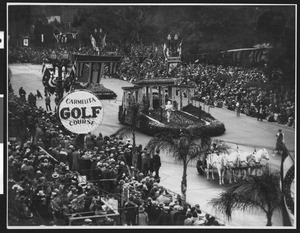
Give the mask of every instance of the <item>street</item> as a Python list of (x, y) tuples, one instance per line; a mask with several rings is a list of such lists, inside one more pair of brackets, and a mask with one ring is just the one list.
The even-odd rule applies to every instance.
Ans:
[[(226, 130), (225, 134), (214, 138), (223, 140), (236, 149), (237, 144), (242, 151), (252, 152), (255, 149), (267, 148), (270, 156), (269, 166), (272, 172), (279, 171), (281, 159), (280, 155), (273, 156), (273, 149), (275, 148), (277, 129), (282, 129), (285, 135), (285, 139), (286, 145), (293, 157), (295, 153), (295, 130), (294, 128), (264, 121), (262, 122), (258, 121), (254, 118), (243, 115), (237, 116), (235, 112), (226, 109), (214, 108), (203, 106), (205, 111), (209, 111), (214, 117), (224, 123)], [(210, 199), (217, 196), (228, 185), (220, 186), (217, 181), (207, 180), (205, 176), (199, 175), (195, 169), (195, 161), (188, 165), (188, 177), (187, 198), (188, 202), (195, 204), (199, 204), (202, 210), (215, 216), (222, 222), (231, 227), (262, 227), (266, 226), (267, 220), (265, 214), (261, 212), (247, 213), (249, 212), (234, 212), (231, 221), (227, 221), (224, 217), (214, 212), (212, 208), (207, 204)], [(128, 86), (132, 86), (133, 84), (120, 80), (107, 78), (100, 81), (104, 86), (114, 91), (117, 95), (116, 100), (101, 100), (104, 110), (103, 122), (93, 133), (97, 135), (101, 132), (103, 136), (113, 134), (122, 126), (118, 120), (118, 109), (121, 104), (123, 92), (121, 87)], [(12, 72), (12, 76), (11, 81), (14, 92), (18, 95), (18, 90), (22, 86), (26, 92), (36, 94), (36, 90), (40, 90), (43, 95), (44, 88), (42, 82), (42, 65), (20, 64), (13, 64), (9, 66)], [(162, 166), (160, 171), (161, 181), (162, 185), (176, 193), (180, 193), (180, 184), (182, 176), (182, 166), (174, 161), (172, 157), (164, 152), (161, 153)], [(151, 137), (137, 132), (136, 139), (137, 145), (141, 144), (145, 146)], [(281, 213), (277, 212), (273, 215), (273, 227), (282, 226)], [(41, 106), (45, 108), (45, 99), (37, 99), (37, 106)], [(52, 110), (54, 108), (54, 95), (51, 99)]]

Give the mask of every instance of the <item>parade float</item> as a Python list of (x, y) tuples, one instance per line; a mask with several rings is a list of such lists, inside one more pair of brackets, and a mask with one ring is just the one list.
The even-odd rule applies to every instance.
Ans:
[(121, 57), (117, 56), (104, 56), (92, 55), (70, 54), (66, 53), (58, 54), (53, 50), (48, 63), (43, 64), (42, 74), (43, 78), (43, 83), (45, 90), (51, 94), (57, 93), (60, 100), (63, 96), (64, 91), (69, 92), (70, 90), (83, 89), (90, 91), (96, 95), (100, 99), (115, 99), (117, 96), (115, 92), (105, 87), (101, 83), (101, 79), (105, 76), (110, 76), (114, 75), (121, 60)]
[[(123, 87), (123, 93), (122, 104), (119, 108), (119, 121), (123, 124), (129, 126), (135, 125), (138, 130), (148, 135), (153, 136), (160, 132), (171, 133), (174, 137), (179, 136), (182, 129), (188, 129), (201, 134), (209, 136), (218, 136), (224, 134), (225, 130), (224, 124), (216, 119), (208, 113), (202, 110), (201, 107), (196, 107), (193, 98), (195, 91), (195, 85), (186, 84), (179, 78), (171, 78), (169, 79), (163, 79), (141, 80), (136, 82), (134, 86), (130, 87)], [(138, 106), (138, 113), (135, 117), (134, 110), (134, 106)]]

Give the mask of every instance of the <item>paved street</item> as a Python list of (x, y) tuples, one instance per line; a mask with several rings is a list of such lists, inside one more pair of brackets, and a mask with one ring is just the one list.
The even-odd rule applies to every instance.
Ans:
[[(242, 151), (252, 152), (254, 148), (266, 148), (270, 155), (270, 167), (271, 171), (279, 171), (280, 159), (279, 155), (272, 156), (276, 140), (275, 136), (279, 128), (283, 130), (285, 137), (286, 145), (293, 156), (295, 153), (295, 130), (290, 127), (279, 125), (276, 123), (260, 122), (253, 118), (244, 115), (236, 116), (235, 112), (224, 109), (214, 108), (210, 108), (209, 111), (213, 116), (224, 123), (226, 128), (226, 132), (223, 136), (215, 137), (230, 143), (235, 148), (237, 144)], [(262, 213), (234, 212), (233, 219), (229, 222), (217, 213), (215, 213), (207, 203), (211, 198), (216, 196), (223, 190), (224, 186), (219, 186), (216, 181), (208, 180), (203, 176), (197, 174), (194, 162), (188, 168), (188, 183), (187, 198), (189, 202), (194, 204), (198, 203), (205, 212), (213, 214), (224, 223), (232, 227), (264, 227), (266, 224), (266, 216)], [(106, 87), (116, 92), (118, 96), (116, 100), (102, 100), (104, 111), (104, 116), (102, 124), (94, 133), (97, 135), (100, 131), (104, 135), (109, 135), (113, 133), (122, 126), (119, 122), (117, 116), (118, 108), (121, 103), (123, 91), (120, 87), (127, 86), (132, 86), (128, 82), (112, 79), (103, 79), (102, 84)], [(31, 91), (35, 94), (37, 89), (43, 91), (41, 65), (18, 64), (10, 65), (13, 75), (11, 81), (13, 89), (18, 96), (19, 87), (23, 86), (28, 95)], [(180, 183), (182, 175), (182, 166), (175, 163), (171, 157), (163, 153), (161, 156), (163, 163), (160, 173), (161, 177), (161, 184), (165, 187), (175, 192), (180, 193)], [(150, 138), (149, 136), (137, 132), (137, 144), (146, 145)], [(275, 213), (273, 217), (273, 226), (282, 226), (282, 222), (280, 213)], [(37, 105), (45, 107), (44, 99), (42, 100), (37, 100)], [(54, 110), (54, 97), (52, 97), (52, 106)], [(204, 105), (204, 109), (208, 112), (208, 107)]]

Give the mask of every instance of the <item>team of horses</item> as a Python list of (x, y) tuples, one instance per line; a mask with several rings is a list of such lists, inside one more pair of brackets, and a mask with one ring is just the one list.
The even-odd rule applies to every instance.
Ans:
[(211, 172), (212, 179), (215, 180), (214, 171), (217, 170), (220, 185), (224, 184), (224, 179), (227, 171), (229, 183), (235, 182), (239, 179), (245, 179), (249, 175), (260, 175), (264, 172), (264, 168), (268, 169), (268, 165), (269, 155), (266, 149), (253, 150), (255, 152), (249, 153), (240, 151), (239, 149), (231, 151), (230, 153), (212, 153), (206, 156), (206, 171), (207, 179), (209, 179)]

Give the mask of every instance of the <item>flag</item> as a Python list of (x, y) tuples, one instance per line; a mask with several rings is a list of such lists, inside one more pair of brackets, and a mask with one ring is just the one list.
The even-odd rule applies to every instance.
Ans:
[(294, 226), (295, 224), (294, 216), (295, 204), (294, 200), (295, 184), (295, 165), (294, 160), (290, 154), (289, 153), (285, 145), (284, 145), (281, 163), (281, 188), (283, 196), (282, 199), (282, 209), (283, 225), (286, 226)]
[(46, 69), (46, 66), (44, 62), (43, 61), (42, 68), (42, 74), (43, 76)]
[(179, 54), (179, 56), (181, 56), (182, 50), (182, 41), (183, 41), (182, 39), (177, 49), (177, 51)]
[(166, 61), (168, 57), (167, 50), (167, 46), (165, 43), (163, 46), (163, 52), (165, 59)]

